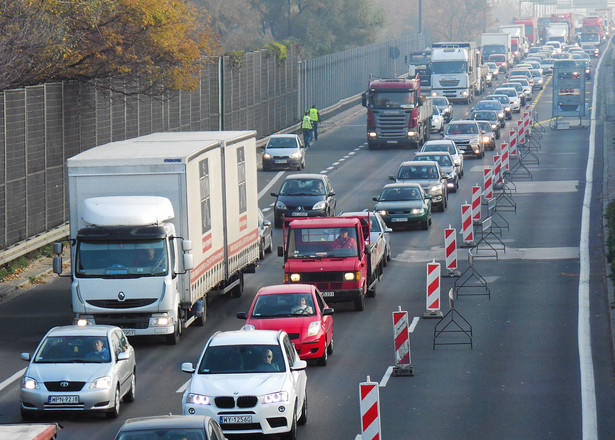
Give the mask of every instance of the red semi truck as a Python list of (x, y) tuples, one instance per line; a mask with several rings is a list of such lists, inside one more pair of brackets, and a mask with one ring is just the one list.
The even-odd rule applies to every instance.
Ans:
[(432, 101), (421, 95), (419, 75), (414, 79), (397, 78), (393, 79), (378, 79), (370, 81), (368, 90), (362, 94), (362, 105), (367, 108), (367, 140), (369, 149), (376, 149), (382, 146), (410, 146), (417, 147), (423, 144), (429, 137), (433, 112)]
[(536, 19), (533, 17), (518, 17), (513, 19), (513, 24), (520, 24), (524, 25), (525, 29), (525, 36), (531, 45), (535, 45), (538, 41)]
[(603, 18), (598, 16), (593, 16), (589, 17), (584, 17), (582, 25), (582, 33), (599, 33), (600, 42), (605, 38), (604, 31)]
[(278, 255), (284, 257), (285, 284), (304, 283), (315, 285), (326, 299), (327, 303), (353, 301), (355, 310), (361, 311), (365, 308), (365, 296), (374, 296), (377, 283), (382, 275), (382, 259), (385, 254), (373, 252), (373, 244), (369, 242), (369, 226), (362, 223), (359, 217), (323, 217), (292, 220), (284, 227), (284, 247), (278, 247)]
[(569, 12), (570, 13), (559, 13), (551, 15), (552, 23), (568, 23), (568, 42), (575, 41), (576, 34), (575, 27), (575, 23), (574, 14)]

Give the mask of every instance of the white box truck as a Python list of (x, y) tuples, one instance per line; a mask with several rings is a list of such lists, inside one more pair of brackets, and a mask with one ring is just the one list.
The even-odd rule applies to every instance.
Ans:
[(483, 33), (481, 36), (481, 41), (480, 48), (485, 62), (490, 61), (496, 62), (501, 71), (505, 72), (512, 67), (513, 61), (513, 57), (511, 47), (511, 35), (507, 33)]
[(484, 82), (488, 69), (483, 63), (482, 56), (475, 42), (438, 42), (432, 44), (432, 96), (443, 96), (454, 101), (462, 101), (469, 104), (475, 96), (481, 93), (484, 87)]
[[(243, 274), (253, 272), (259, 260), (256, 145), (254, 131), (215, 132), (178, 132), (158, 133), (124, 141), (113, 142), (85, 151), (67, 160), (68, 180), (72, 303), (76, 323), (118, 325), (128, 335), (161, 335), (173, 344), (178, 342), (182, 329), (193, 323), (202, 326), (206, 316), (207, 294), (216, 290), (237, 297), (243, 292)], [(54, 272), (62, 273), (62, 261), (59, 255), (54, 260)], [(56, 244), (56, 252), (61, 252), (61, 246)]]

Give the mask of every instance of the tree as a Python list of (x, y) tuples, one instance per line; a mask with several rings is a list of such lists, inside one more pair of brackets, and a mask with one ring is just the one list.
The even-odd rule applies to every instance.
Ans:
[(209, 26), (209, 18), (204, 11), (200, 12), (183, 0), (9, 0), (4, 2), (0, 24), (0, 85), (2, 89), (20, 87), (48, 81), (73, 79), (87, 81), (96, 78), (124, 79), (140, 85), (133, 93), (159, 94), (161, 90), (193, 89), (198, 84), (201, 56), (214, 54), (218, 48), (216, 36)]
[(439, 0), (429, 2), (423, 1), (423, 7), (424, 21), (426, 30), (430, 33), (434, 41), (473, 41), (480, 35), (489, 24), (491, 17), (490, 8), (486, 0)]

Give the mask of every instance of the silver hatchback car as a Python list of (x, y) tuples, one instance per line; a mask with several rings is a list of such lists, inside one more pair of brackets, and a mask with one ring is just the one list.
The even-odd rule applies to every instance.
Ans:
[(22, 360), (30, 361), (20, 386), (21, 415), (23, 419), (29, 419), (44, 411), (99, 411), (114, 419), (119, 415), (121, 397), (126, 401), (135, 400), (136, 384), (136, 367), (135, 352), (121, 329), (114, 326), (93, 325), (91, 326), (64, 326), (52, 328), (44, 337), (31, 357), (29, 353), (21, 353)]

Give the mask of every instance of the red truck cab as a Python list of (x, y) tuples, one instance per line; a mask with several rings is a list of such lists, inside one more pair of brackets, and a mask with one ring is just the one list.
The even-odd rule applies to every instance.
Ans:
[(325, 217), (301, 219), (289, 221), (284, 230), (284, 247), (278, 248), (278, 255), (284, 257), (284, 283), (311, 283), (320, 290), (327, 303), (353, 301), (355, 310), (364, 310), (365, 299), (369, 292), (374, 292), (376, 280), (371, 278), (370, 261), (363, 228), (360, 219), (351, 217)]

